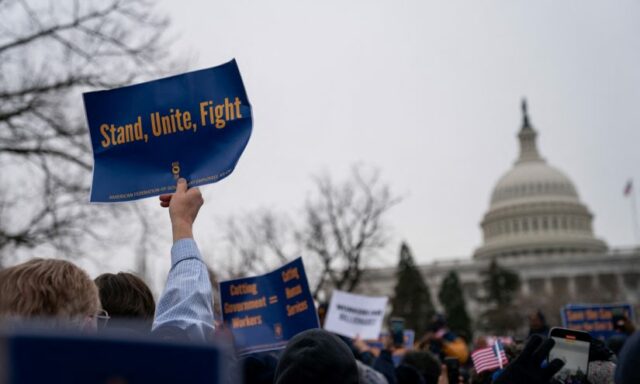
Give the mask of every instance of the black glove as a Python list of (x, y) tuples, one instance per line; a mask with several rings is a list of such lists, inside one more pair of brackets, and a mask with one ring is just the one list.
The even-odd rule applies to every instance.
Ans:
[(590, 345), (589, 356), (589, 362), (594, 361), (609, 361), (615, 354), (606, 346), (604, 342), (596, 338), (592, 338)]
[(556, 373), (564, 366), (564, 362), (559, 359), (555, 359), (543, 368), (542, 363), (547, 357), (549, 352), (554, 344), (553, 339), (549, 338), (545, 340), (542, 336), (534, 335), (530, 338), (521, 354), (510, 364), (505, 369), (493, 382), (493, 384), (548, 384), (555, 373)]

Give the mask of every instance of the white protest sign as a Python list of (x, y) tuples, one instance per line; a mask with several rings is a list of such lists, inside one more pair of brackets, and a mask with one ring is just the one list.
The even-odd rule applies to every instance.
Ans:
[(326, 330), (337, 334), (351, 338), (358, 336), (362, 339), (376, 339), (380, 333), (388, 299), (387, 297), (372, 297), (360, 295), (339, 291), (333, 291), (324, 326)]

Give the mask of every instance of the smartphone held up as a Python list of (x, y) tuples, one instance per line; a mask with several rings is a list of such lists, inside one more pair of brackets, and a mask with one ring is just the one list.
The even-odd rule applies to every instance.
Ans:
[(550, 330), (549, 337), (553, 339), (555, 343), (549, 353), (548, 360), (549, 362), (555, 359), (559, 359), (565, 362), (564, 366), (554, 377), (555, 380), (561, 383), (583, 384), (587, 383), (589, 357), (591, 342), (591, 336), (585, 332), (556, 327)]

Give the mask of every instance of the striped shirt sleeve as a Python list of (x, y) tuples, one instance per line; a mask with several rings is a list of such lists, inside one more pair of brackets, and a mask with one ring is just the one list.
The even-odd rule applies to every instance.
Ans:
[(193, 239), (180, 239), (173, 244), (171, 251), (172, 268), (169, 272), (165, 288), (158, 302), (152, 329), (154, 331), (163, 327), (171, 327), (183, 330), (188, 338), (192, 340), (207, 340), (214, 331), (214, 321), (212, 305), (212, 289), (207, 268)]

